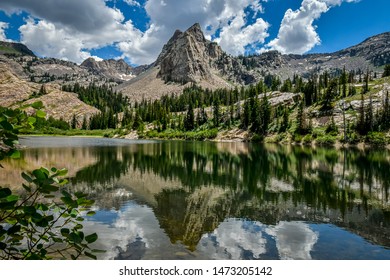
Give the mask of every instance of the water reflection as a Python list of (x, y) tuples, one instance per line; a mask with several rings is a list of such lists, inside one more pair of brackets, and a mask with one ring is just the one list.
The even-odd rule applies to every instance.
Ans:
[[(108, 250), (101, 258), (112, 259), (326, 259), (332, 258), (349, 259), (390, 259), (390, 213), (389, 189), (390, 179), (390, 155), (388, 151), (339, 150), (320, 148), (315, 149), (298, 147), (252, 145), (241, 143), (153, 142), (112, 142), (106, 139), (93, 140), (93, 146), (89, 139), (66, 138), (66, 147), (59, 148), (61, 140), (55, 142), (57, 147), (50, 147), (52, 140), (45, 138), (33, 138), (25, 142), (30, 148), (25, 151), (23, 161), (6, 163), (6, 169), (24, 169), (41, 165), (58, 165), (64, 162), (70, 170), (71, 188), (88, 192), (97, 202), (97, 215), (88, 221), (86, 227), (99, 233), (101, 245)], [(1, 183), (13, 177), (0, 177)]]

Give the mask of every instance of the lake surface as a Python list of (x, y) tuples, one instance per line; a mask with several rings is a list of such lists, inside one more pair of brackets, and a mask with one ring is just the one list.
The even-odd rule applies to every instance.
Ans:
[(102, 259), (370, 259), (390, 259), (390, 152), (385, 150), (343, 150), (237, 143), (182, 142), (137, 141), (89, 138), (36, 137), (24, 137), (21, 142), (26, 147), (21, 160), (6, 161), (0, 175), (0, 184), (14, 186), (21, 185), (20, 170), (32, 170), (41, 166), (63, 168), (68, 168), (70, 179), (69, 189), (87, 192), (96, 202), (96, 215), (88, 218), (85, 223), (85, 232), (98, 232), (99, 238), (96, 245), (107, 252), (98, 256)]

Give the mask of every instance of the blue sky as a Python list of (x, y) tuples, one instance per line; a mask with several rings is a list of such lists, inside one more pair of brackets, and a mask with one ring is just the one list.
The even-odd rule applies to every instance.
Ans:
[(390, 31), (390, 1), (385, 0), (210, 0), (88, 0), (0, 0), (0, 40), (16, 41), (24, 43), (39, 56), (54, 57), (79, 63), (93, 55), (96, 59), (123, 58), (132, 65), (147, 64), (154, 61), (164, 45), (176, 29), (185, 30), (196, 22), (200, 23), (208, 39), (218, 42), (225, 51), (233, 55), (259, 53), (268, 50), (277, 50), (283, 53), (303, 53), (332, 52), (359, 43), (370, 36)]

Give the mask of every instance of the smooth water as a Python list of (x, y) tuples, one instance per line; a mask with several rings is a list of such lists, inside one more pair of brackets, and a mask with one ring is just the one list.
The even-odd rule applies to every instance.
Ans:
[(385, 150), (360, 151), (351, 149), (343, 150), (236, 143), (134, 141), (90, 138), (28, 137), (21, 140), (26, 147), (22, 159), (5, 162), (0, 178), (1, 185), (21, 186), (20, 172), (44, 166), (69, 169), (70, 189), (87, 192), (96, 202), (96, 215), (85, 221), (85, 231), (98, 233), (99, 237), (96, 246), (107, 251), (98, 258), (105, 259), (385, 259), (390, 260), (390, 152)]

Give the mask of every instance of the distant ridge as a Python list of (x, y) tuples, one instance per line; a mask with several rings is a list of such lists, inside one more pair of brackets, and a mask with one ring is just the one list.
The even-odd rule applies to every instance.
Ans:
[(24, 55), (31, 56), (35, 57), (35, 54), (23, 44), (19, 43), (9, 42), (0, 41), (0, 55), (5, 55), (9, 54), (18, 55)]

